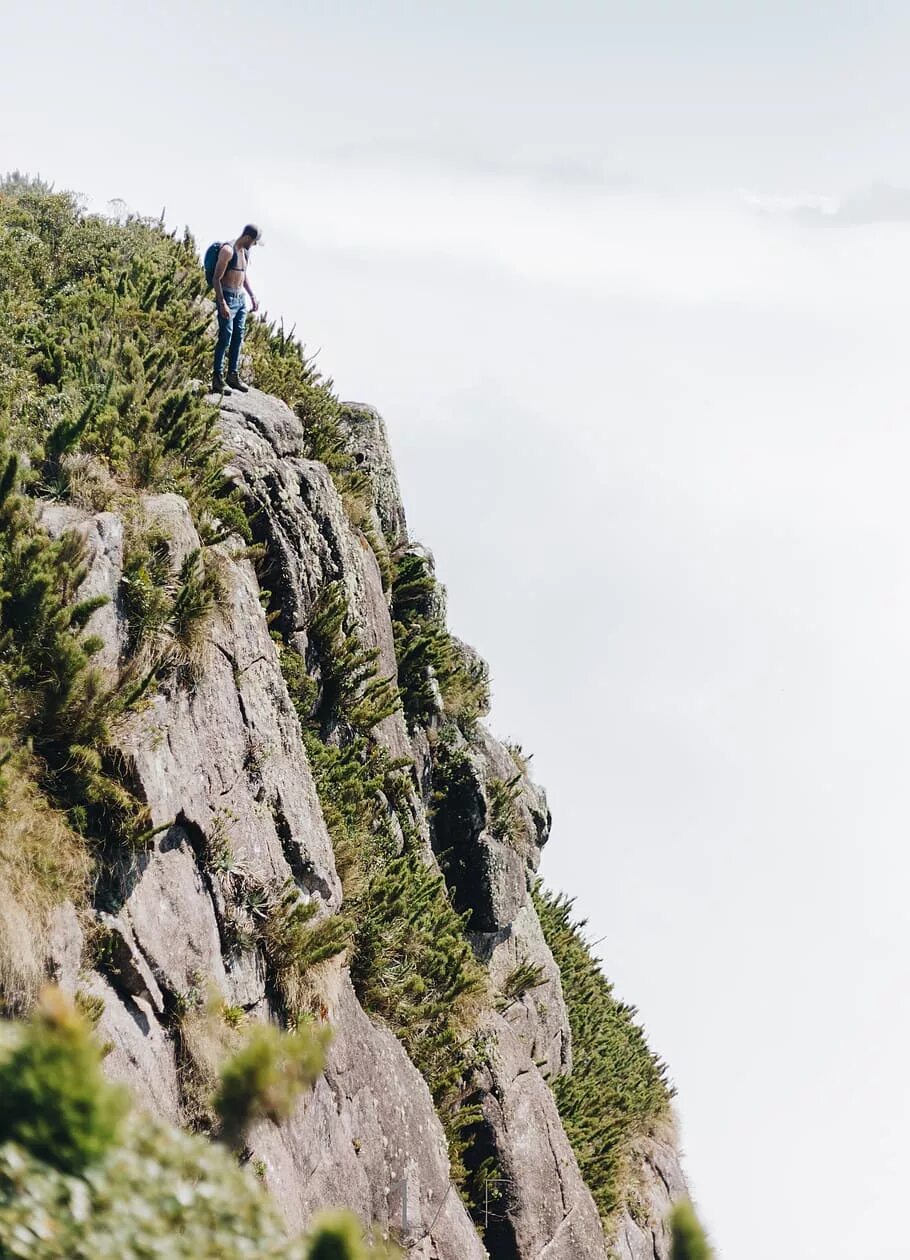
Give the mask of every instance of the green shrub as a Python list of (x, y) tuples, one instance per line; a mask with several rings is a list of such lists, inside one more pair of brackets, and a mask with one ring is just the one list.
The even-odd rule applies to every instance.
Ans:
[(290, 698), (296, 711), (302, 727), (306, 728), (313, 719), (319, 694), (319, 685), (308, 671), (304, 657), (294, 649), (283, 645), (279, 641), (280, 664)]
[(469, 654), (447, 629), (440, 615), (441, 597), (427, 558), (410, 550), (400, 556), (393, 567), (392, 584), (392, 614), (399, 680), (405, 714), (411, 729), (432, 724), (441, 712), (467, 730), (489, 709), (489, 681), (485, 663)]
[(333, 845), (338, 872), (342, 880), (346, 901), (354, 906), (366, 878), (397, 853), (402, 835), (394, 826), (393, 803), (400, 824), (409, 825), (409, 807), (405, 769), (411, 765), (392, 758), (386, 749), (362, 737), (356, 737), (343, 747), (324, 743), (313, 731), (304, 731), (304, 742), (317, 785), (320, 802)]
[(209, 616), (221, 592), (215, 564), (198, 548), (188, 554), (177, 569), (171, 553), (171, 540), (160, 522), (152, 520), (127, 531), (121, 589), (122, 605), (127, 621), (127, 653), (138, 667), (159, 679), (178, 666), (192, 663), (198, 655)]
[(622, 1205), (629, 1186), (629, 1155), (635, 1139), (652, 1131), (656, 1123), (667, 1118), (673, 1092), (667, 1082), (666, 1066), (649, 1050), (634, 1007), (619, 1002), (583, 934), (584, 922), (572, 922), (572, 900), (546, 891), (538, 883), (533, 897), (545, 936), (561, 974), (572, 1037), (573, 1066), (571, 1074), (558, 1077), (551, 1083), (564, 1127), (575, 1152), (583, 1176), (607, 1225)]
[(313, 1224), (306, 1252), (307, 1260), (369, 1260), (375, 1253), (372, 1248), (368, 1251), (364, 1241), (362, 1228), (358, 1220), (347, 1212), (328, 1212), (320, 1215)]
[(146, 814), (141, 805), (121, 783), (115, 769), (111, 735), (111, 720), (126, 708), (127, 699), (93, 662), (103, 642), (83, 632), (91, 614), (108, 601), (102, 596), (76, 601), (76, 592), (87, 574), (85, 545), (74, 531), (52, 540), (43, 530), (32, 502), (17, 490), (16, 457), (0, 454), (0, 592), (0, 734), (34, 752), (37, 779), (53, 803), (67, 811), (72, 825), (81, 832), (94, 827), (124, 838), (141, 826)]
[(415, 852), (407, 852), (383, 865), (368, 883), (357, 925), (351, 973), (368, 1009), (383, 1016), (398, 1033), (420, 1067), (422, 1063), (442, 1094), (450, 1082), (448, 1069), (456, 1066), (445, 1061), (454, 1041), (452, 1018), (467, 1001), (485, 991), (485, 978), (470, 949), (464, 933), (464, 920), (452, 909), (442, 877)]
[(518, 824), (517, 802), (521, 792), (520, 783), (520, 774), (516, 774), (513, 778), (506, 780), (491, 777), (486, 784), (486, 792), (488, 804), (488, 827), (492, 835), (498, 839), (515, 843)]
[(160, 522), (138, 524), (131, 522), (124, 540), (124, 554), (121, 583), (122, 606), (127, 620), (127, 652), (133, 657), (147, 644), (166, 634), (172, 601), (173, 567), (171, 555), (171, 539)]
[(318, 1219), (314, 1226), (307, 1250), (307, 1260), (369, 1260), (359, 1221), (346, 1213), (325, 1214)]
[(40, 1160), (64, 1172), (77, 1174), (102, 1159), (115, 1143), (126, 1106), (124, 1093), (103, 1080), (98, 1049), (91, 1038), (91, 1027), (57, 990), (46, 990), (41, 1005), (14, 1048), (0, 1060), (0, 1142), (14, 1142)]
[[(397, 762), (370, 738), (377, 710), (358, 718), (358, 706), (372, 703), (377, 658), (341, 633), (341, 608), (334, 594), (323, 605), (324, 617), (316, 632), (319, 662), (334, 643), (338, 660), (330, 669), (345, 671), (338, 661), (347, 661), (358, 685), (333, 681), (335, 720), (341, 719), (342, 746), (324, 742), (312, 722), (303, 734), (344, 887), (346, 917), (351, 929), (351, 976), (362, 1004), (395, 1032), (426, 1079), (447, 1133), (455, 1178), (464, 1184), (467, 1176), (461, 1157), (477, 1115), (465, 1101), (475, 1060), (472, 1029), (486, 977), (468, 945), (463, 917), (455, 911), (443, 879), (423, 858), (411, 804), (410, 761)], [(301, 657), (285, 646), (280, 659), (291, 693), (305, 696), (309, 708), (311, 692), (302, 681)]]
[[(160, 1257), (164, 1260), (312, 1260), (317, 1257), (391, 1258), (392, 1252), (379, 1244), (368, 1247), (359, 1224), (335, 1212), (317, 1219), (305, 1239), (288, 1239), (272, 1200), (251, 1173), (240, 1169), (223, 1148), (139, 1113), (128, 1115), (125, 1092), (104, 1082), (89, 1027), (55, 989), (45, 994), (40, 1011), (28, 1025), (0, 1025), (0, 1259), (13, 1260), (120, 1260), (126, 1256)], [(219, 1104), (226, 1132), (234, 1132), (238, 1144), (247, 1125), (258, 1118), (283, 1119), (300, 1088), (310, 1085), (321, 1067), (326, 1033), (309, 1027), (285, 1036), (272, 1026), (258, 1026), (239, 1054), (223, 1070)], [(257, 1160), (259, 1181), (268, 1171)]]
[[(172, 1260), (310, 1260), (333, 1257), (363, 1260), (368, 1256), (392, 1258), (392, 1251), (378, 1244), (369, 1246), (358, 1223), (345, 1213), (328, 1213), (316, 1220), (306, 1239), (288, 1240), (269, 1196), (218, 1147), (140, 1114), (128, 1117), (125, 1092), (104, 1082), (89, 1026), (56, 990), (47, 990), (37, 1015), (26, 1026), (0, 1025), (0, 1258), (11, 1260), (119, 1260), (125, 1256), (158, 1256)], [(307, 1027), (285, 1036), (272, 1026), (256, 1026), (243, 1049), (223, 1068), (218, 1104), (225, 1131), (238, 1145), (247, 1126), (261, 1116), (279, 1121), (287, 1115), (299, 1090), (310, 1085), (322, 1067), (326, 1031)]]
[(505, 746), (511, 757), (519, 773), (526, 776), (530, 773), (530, 763), (533, 757), (533, 753), (526, 753), (520, 743), (513, 741), (505, 742)]
[(324, 733), (330, 731), (335, 723), (344, 722), (355, 734), (366, 735), (381, 721), (400, 707), (399, 693), (393, 681), (377, 676), (378, 648), (363, 648), (356, 630), (347, 627), (348, 608), (344, 585), (334, 581), (325, 587), (314, 604), (308, 626), (310, 643), (320, 668), (321, 684), (316, 716)]
[(91, 885), (92, 863), (86, 844), (67, 824), (64, 814), (52, 808), (29, 773), (28, 758), (20, 752), (6, 762), (0, 787), (0, 1011), (10, 1015), (26, 1011), (34, 1001), (43, 978), (52, 908), (67, 900), (82, 905)]
[(546, 982), (542, 966), (525, 961), (518, 964), (507, 975), (501, 984), (497, 1005), (499, 1011), (505, 1011), (521, 999), (530, 991)]
[(375, 1231), (366, 1236), (359, 1221), (350, 1212), (331, 1210), (319, 1214), (315, 1219), (308, 1233), (304, 1260), (395, 1260), (405, 1254), (388, 1241), (383, 1241)]
[(333, 391), (332, 382), (323, 379), (314, 362), (294, 335), (294, 329), (286, 333), (282, 324), (260, 318), (251, 322), (245, 344), (256, 386), (282, 399), (294, 410), (303, 425), (308, 457), (323, 463), (328, 469), (352, 523), (364, 532), (382, 567), (384, 544), (371, 535), (366, 526), (372, 500), (369, 481), (348, 449), (345, 435), (340, 423), (341, 407)]
[(219, 1088), (214, 1101), (222, 1138), (233, 1147), (240, 1147), (251, 1125), (260, 1119), (266, 1118), (277, 1124), (289, 1116), (300, 1093), (314, 1083), (323, 1068), (327, 1031), (304, 1024), (294, 1033), (283, 1033), (272, 1025), (262, 1024), (251, 1029), (243, 1046), (221, 1069)]
[(290, 878), (276, 896), (269, 896), (260, 923), (258, 937), (287, 1013), (293, 1018), (299, 1012), (304, 1001), (308, 977), (315, 967), (347, 949), (350, 938), (350, 927), (345, 917), (336, 915), (317, 920), (318, 902), (304, 900), (294, 880)]
[(712, 1251), (691, 1202), (686, 1201), (676, 1204), (670, 1216), (670, 1223), (672, 1235), (671, 1260), (712, 1260)]
[(471, 1032), (486, 985), (486, 974), (476, 961), (465, 936), (465, 920), (452, 906), (443, 877), (427, 865), (420, 853), (412, 849), (378, 867), (350, 911), (356, 925), (351, 966), (352, 979), (365, 1010), (383, 1019), (392, 1029), (426, 1079), (448, 1138), (455, 1180), (464, 1180), (463, 1150), (477, 1116), (464, 1104), (476, 1056)]
[(11, 1144), (0, 1146), (0, 1257), (4, 1260), (122, 1260), (126, 1257), (159, 1257), (163, 1260), (304, 1260), (304, 1244), (289, 1242), (270, 1198), (223, 1148), (137, 1113), (124, 1124), (123, 1141), (86, 1179), (61, 1173)]

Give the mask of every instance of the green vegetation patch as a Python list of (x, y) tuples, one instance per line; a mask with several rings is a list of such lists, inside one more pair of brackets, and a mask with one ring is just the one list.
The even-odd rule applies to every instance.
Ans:
[(666, 1067), (649, 1049), (642, 1029), (636, 1022), (636, 1009), (619, 1001), (584, 935), (585, 922), (572, 920), (573, 901), (560, 894), (552, 894), (538, 884), (533, 897), (545, 938), (560, 970), (571, 1030), (573, 1065), (571, 1074), (551, 1081), (560, 1115), (584, 1177), (607, 1227), (624, 1202), (629, 1185), (629, 1157), (634, 1140), (653, 1131), (655, 1124), (668, 1118), (673, 1090), (668, 1084)]
[(392, 585), (392, 616), (399, 678), (405, 714), (411, 729), (432, 724), (441, 713), (467, 730), (489, 710), (489, 680), (485, 663), (468, 652), (448, 630), (440, 613), (442, 596), (428, 560), (413, 550), (397, 558), (393, 566)]
[(5, 283), (0, 293), (0, 422), (13, 449), (29, 454), (34, 493), (106, 509), (125, 491), (173, 491), (185, 497), (207, 539), (225, 528), (245, 529), (245, 518), (227, 490), (217, 432), (217, 413), (192, 381), (205, 379), (210, 369), (209, 314), (201, 302), (204, 280), (192, 238), (167, 233), (160, 222), (130, 216), (121, 222), (83, 212), (76, 198), (14, 175), (0, 183), (0, 243), (6, 263)]
[(389, 1025), (427, 1081), (447, 1133), (456, 1181), (467, 1184), (462, 1155), (477, 1116), (467, 1100), (476, 1051), (473, 1028), (486, 977), (467, 943), (464, 917), (456, 912), (443, 878), (425, 862), (414, 815), (411, 761), (396, 761), (373, 737), (374, 728), (400, 704), (396, 688), (377, 674), (377, 653), (363, 649), (355, 631), (347, 627), (342, 587), (331, 583), (316, 602), (309, 629), (313, 676), (302, 657), (288, 645), (281, 646), (281, 666), (304, 729), (304, 739), (344, 886), (344, 920), (348, 934), (352, 978), (363, 1008)]
[(684, 1201), (675, 1206), (670, 1217), (672, 1241), (670, 1260), (712, 1260), (713, 1252), (691, 1203)]
[[(128, 1115), (125, 1091), (104, 1082), (90, 1027), (56, 990), (47, 992), (39, 1014), (27, 1026), (0, 1025), (0, 1260), (122, 1260), (126, 1257), (159, 1257), (163, 1260), (376, 1260), (391, 1260), (392, 1251), (379, 1244), (371, 1247), (361, 1225), (347, 1213), (326, 1213), (303, 1239), (288, 1240), (273, 1202), (249, 1170), (241, 1169), (225, 1148), (138, 1113)], [(312, 1081), (322, 1059), (319, 1041), (307, 1032), (284, 1038), (274, 1029), (257, 1029), (223, 1073), (218, 1110), (234, 1135), (259, 1116), (282, 1116), (297, 1090)]]
[(242, 1046), (221, 1068), (219, 1088), (212, 1104), (220, 1122), (220, 1137), (231, 1146), (239, 1149), (253, 1123), (264, 1118), (278, 1125), (289, 1116), (300, 1093), (314, 1084), (324, 1065), (328, 1028), (305, 1025), (290, 1033), (282, 1033), (272, 1024), (256, 1024), (250, 1028)]
[(125, 1091), (103, 1080), (99, 1054), (90, 1036), (90, 1025), (63, 997), (58, 990), (50, 990), (24, 1033), (0, 1061), (0, 1142), (15, 1142), (39, 1159), (62, 1172), (78, 1174), (103, 1157), (114, 1146), (127, 1104)]
[(51, 803), (66, 811), (72, 826), (82, 832), (94, 822), (110, 836), (124, 837), (141, 823), (145, 811), (119, 780), (112, 748), (112, 722), (129, 707), (132, 698), (129, 685), (119, 688), (94, 664), (103, 640), (84, 632), (90, 616), (109, 601), (102, 596), (76, 600), (76, 592), (88, 573), (84, 541), (72, 530), (53, 540), (43, 529), (33, 499), (19, 491), (17, 457), (0, 449), (0, 741), (2, 751), (20, 750), (13, 759), (41, 785)]

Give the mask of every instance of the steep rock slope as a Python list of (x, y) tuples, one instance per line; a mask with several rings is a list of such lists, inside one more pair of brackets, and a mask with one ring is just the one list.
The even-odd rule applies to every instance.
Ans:
[(252, 373), (271, 390), (205, 401), (186, 379), (203, 368), (207, 314), (193, 245), (141, 220), (119, 224), (82, 214), (65, 195), (0, 183), (0, 224), (12, 280), (0, 294), (0, 413), (0, 798), (0, 1009), (25, 1012), (47, 973), (97, 1019), (108, 1075), (127, 1083), (147, 1111), (204, 1133), (214, 1131), (211, 1090), (234, 1030), (326, 1020), (334, 1032), (323, 1074), (287, 1120), (258, 1122), (244, 1150), (294, 1229), (322, 1204), (345, 1204), (421, 1257), (666, 1259), (665, 1209), (685, 1191), (668, 1120), (669, 1092), (628, 1008), (617, 1003), (564, 905), (545, 906), (535, 879), (550, 813), (519, 749), (500, 744), (483, 725), (488, 692), (485, 662), (451, 635), (431, 553), (410, 538), (383, 421), (370, 406), (339, 403), (290, 337), (254, 320), (249, 339)]
[[(275, 888), (291, 878), (328, 913), (339, 910), (341, 890), (317, 794), (251, 562), (226, 543), (218, 547), (221, 597), (189, 686), (174, 680), (122, 729), (119, 743), (158, 832), (150, 851), (124, 872), (102, 921), (117, 950), (114, 962), (81, 977), (80, 985), (105, 1000), (99, 1031), (112, 1045), (107, 1069), (170, 1119), (186, 1118), (185, 1063), (176, 1013), (199, 989), (213, 986), (223, 1001), (264, 1017), (277, 1014), (266, 963), (257, 949), (235, 949), (236, 919), (244, 914), (237, 879)], [(485, 1014), (486, 1066), (479, 1072), (480, 1145), (495, 1157), (497, 1171), (476, 1211), (495, 1257), (604, 1257), (608, 1245), (542, 1072), (554, 1076), (571, 1068), (571, 1041), (559, 975), (531, 903), (528, 889), (550, 826), (545, 799), (507, 751), (479, 723), (445, 753), (457, 766), (439, 797), (428, 741), (444, 715), (410, 735), (400, 710), (379, 723), (375, 737), (394, 754), (414, 762), (412, 799), (429, 863), (441, 860), (496, 993), (522, 964), (538, 969), (534, 985)], [(321, 1001), (335, 1032), (323, 1080), (284, 1127), (262, 1123), (250, 1141), (290, 1225), (298, 1226), (322, 1203), (342, 1203), (398, 1233), (414, 1255), (469, 1258), (485, 1249), (449, 1179), (445, 1141), (426, 1086), (393, 1036), (363, 1015), (345, 968), (334, 963), (323, 977)], [(287, 637), (303, 652), (315, 600), (327, 582), (341, 581), (353, 623), (385, 673), (394, 673), (397, 660), (388, 600), (373, 550), (350, 525), (325, 466), (307, 459), (300, 422), (281, 401), (254, 391), (222, 401), (222, 428), (233, 478), (245, 496)], [(117, 516), (49, 506), (43, 515), (51, 532), (74, 527), (86, 537), (92, 560), (84, 591), (111, 596), (90, 627), (105, 639), (105, 657), (113, 663), (123, 651), (122, 582), (123, 527)], [(356, 436), (376, 477), (376, 522), (391, 547), (406, 544), (405, 519), (379, 417), (358, 407)], [(657, 1194), (640, 1222), (623, 1216), (616, 1239), (619, 1255), (636, 1259), (667, 1254)], [(200, 545), (185, 504), (177, 495), (158, 495), (143, 501), (146, 519), (163, 524), (180, 562)], [(671, 1151), (665, 1148), (648, 1181), (668, 1186), (667, 1203), (685, 1189)], [(74, 986), (74, 939), (54, 957), (60, 980)], [(229, 835), (231, 871), (212, 873), (211, 852)]]

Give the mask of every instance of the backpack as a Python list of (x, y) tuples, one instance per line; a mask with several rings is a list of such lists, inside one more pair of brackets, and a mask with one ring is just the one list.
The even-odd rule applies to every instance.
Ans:
[(206, 281), (209, 287), (213, 287), (215, 269), (219, 253), (222, 246), (222, 242), (213, 242), (206, 250), (204, 257), (203, 263)]

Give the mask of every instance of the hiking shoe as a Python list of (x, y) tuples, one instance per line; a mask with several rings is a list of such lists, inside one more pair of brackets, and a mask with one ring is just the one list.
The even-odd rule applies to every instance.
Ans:
[(231, 388), (240, 392), (248, 392), (249, 388), (240, 378), (237, 372), (229, 372), (227, 378), (227, 383)]
[(227, 387), (223, 376), (214, 376), (212, 384), (212, 393), (225, 395), (229, 396), (232, 392), (230, 388)]

